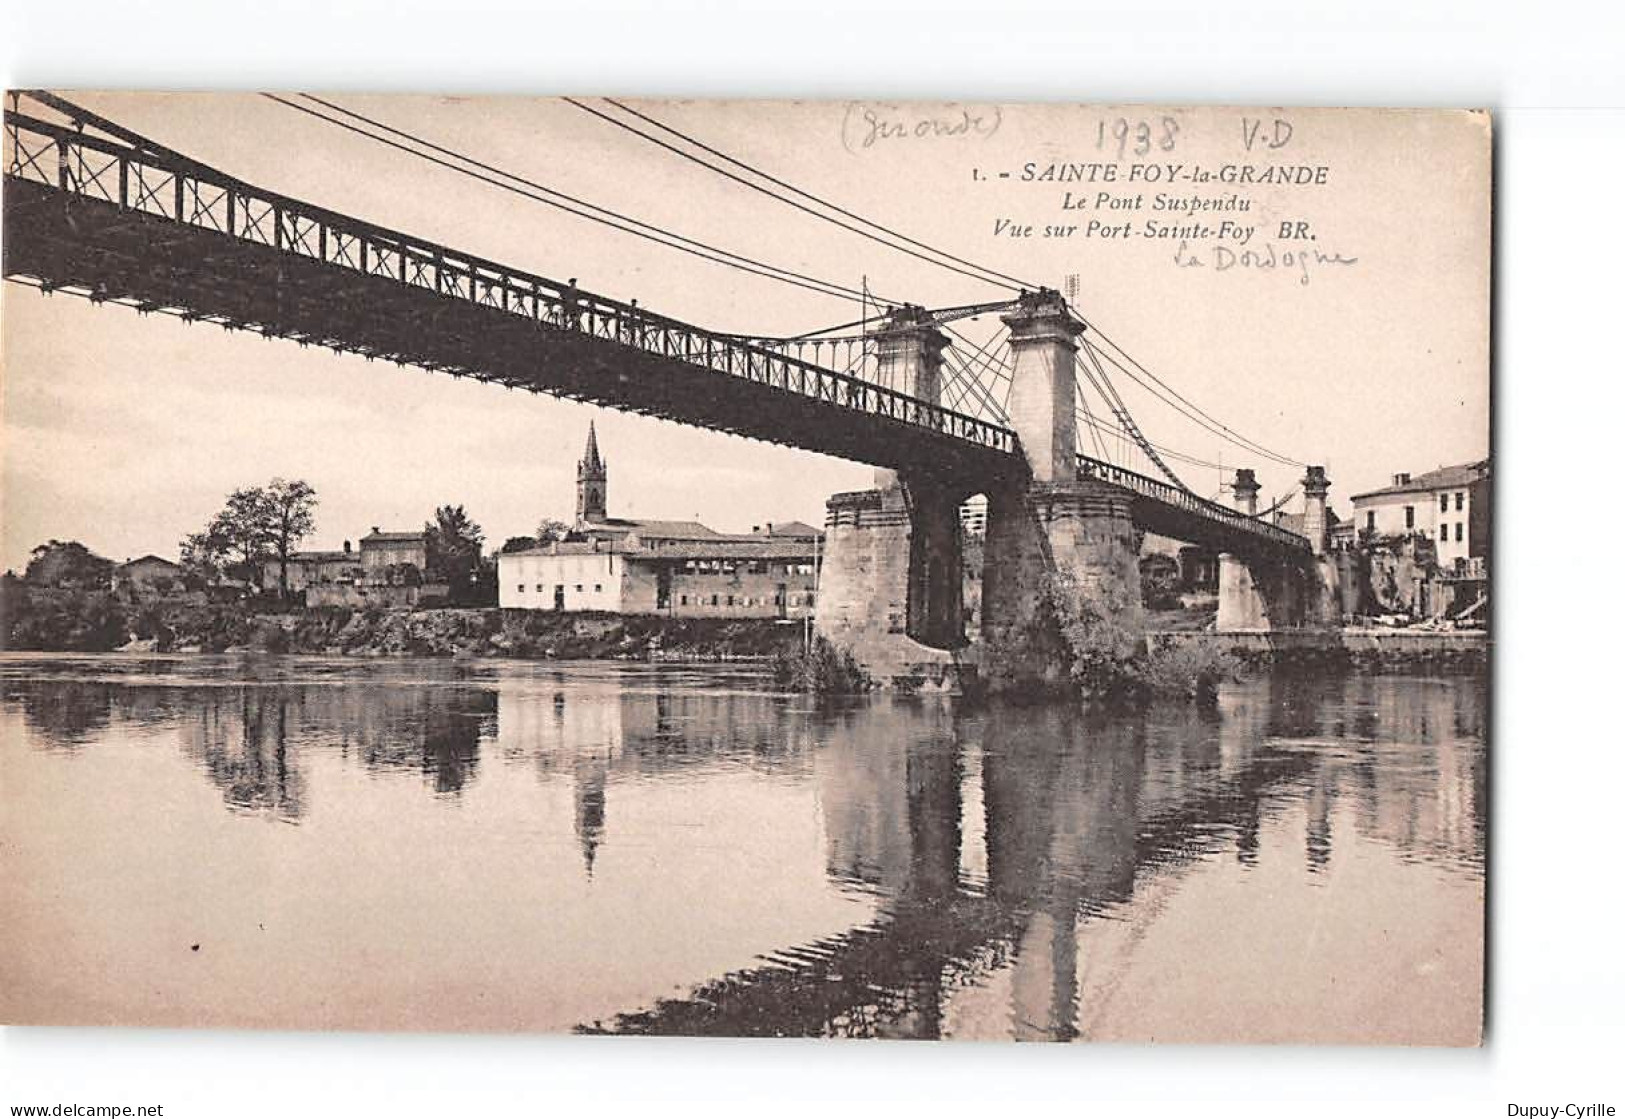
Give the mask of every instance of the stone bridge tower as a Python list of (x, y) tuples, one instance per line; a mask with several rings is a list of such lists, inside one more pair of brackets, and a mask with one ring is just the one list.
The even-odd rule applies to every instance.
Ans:
[(1131, 496), (1124, 490), (1079, 476), (1076, 452), (1076, 338), (1084, 329), (1057, 292), (1044, 289), (1024, 295), (1002, 321), (1009, 327), (1012, 365), (1009, 413), (1029, 471), (1001, 482), (988, 494), (989, 512), (984, 564), (981, 674), (993, 688), (1041, 683), (1061, 684), (1070, 668), (1070, 648), (1062, 629), (1086, 630), (1104, 652), (1129, 655), (1144, 641), (1144, 619), (1138, 567), (1138, 535), (1132, 520)]

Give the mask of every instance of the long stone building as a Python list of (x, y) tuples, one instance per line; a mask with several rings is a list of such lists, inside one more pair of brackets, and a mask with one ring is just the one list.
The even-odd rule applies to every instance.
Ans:
[(504, 608), (555, 611), (594, 611), (698, 617), (756, 617), (796, 619), (810, 616), (815, 608), (822, 532), (801, 522), (768, 523), (747, 534), (724, 534), (698, 522), (620, 518), (607, 516), (608, 469), (599, 451), (595, 430), (590, 426), (584, 455), (578, 464), (576, 520), (566, 539), (498, 557), (499, 604)]

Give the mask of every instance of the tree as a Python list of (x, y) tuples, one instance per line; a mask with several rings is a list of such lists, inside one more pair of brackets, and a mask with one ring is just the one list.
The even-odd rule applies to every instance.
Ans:
[(23, 578), (32, 585), (72, 589), (109, 589), (113, 562), (93, 553), (79, 541), (60, 541), (53, 539), (33, 549)]
[(535, 537), (525, 536), (515, 536), (507, 539), (499, 550), (499, 554), (510, 554), (529, 550), (538, 546), (538, 541)]
[(315, 530), (314, 512), (317, 502), (314, 489), (305, 481), (274, 478), (270, 484), (261, 491), (261, 499), (268, 507), (268, 520), (272, 545), (279, 562), (279, 595), (285, 598), (288, 592), (288, 567), (291, 555), (300, 541)]
[(550, 543), (566, 541), (571, 527), (560, 521), (552, 519), (545, 519), (538, 525), (535, 535), (535, 546), (544, 546)]
[(268, 486), (237, 489), (228, 498), (225, 508), (212, 519), (203, 532), (189, 535), (181, 544), (181, 562), (189, 572), (211, 583), (233, 568), (247, 568), (256, 573), (272, 556), (279, 561), (279, 592), (287, 595), (287, 570), (290, 557), (300, 541), (314, 529), (314, 510), (317, 503), (314, 489), (304, 481), (274, 478)]
[(431, 581), (446, 582), (454, 598), (469, 587), (479, 563), (484, 538), (482, 529), (469, 518), (462, 505), (444, 505), (436, 508), (434, 520), (425, 524), (426, 567)]
[(1143, 604), (1148, 608), (1156, 610), (1177, 609), (1180, 605), (1179, 591), (1180, 573), (1177, 559), (1164, 553), (1154, 552), (1142, 556), (1139, 562)]

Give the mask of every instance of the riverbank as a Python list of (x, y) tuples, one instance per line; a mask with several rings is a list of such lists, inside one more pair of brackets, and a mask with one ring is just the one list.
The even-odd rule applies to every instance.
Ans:
[(715, 619), (593, 613), (557, 613), (490, 608), (360, 609), (328, 607), (279, 612), (243, 602), (211, 603), (182, 598), (133, 603), (103, 592), (28, 591), (7, 595), (0, 616), (0, 647), (17, 651), (66, 652), (262, 652), (360, 656), (485, 656), (542, 659), (601, 659), (766, 660), (801, 647), (804, 627), (771, 619)]
[[(135, 603), (106, 592), (48, 590), (13, 586), (0, 599), (0, 649), (45, 652), (264, 652), (367, 656), (486, 656), (536, 659), (725, 660), (771, 660), (801, 652), (804, 627), (771, 619), (705, 619), (599, 613), (560, 613), (489, 608), (360, 609), (329, 607), (280, 612), (251, 602), (208, 603), (183, 596)], [(1487, 670), (1490, 640), (1483, 631), (1450, 632), (1395, 629), (1223, 633), (1158, 630), (1149, 634), (1152, 645), (1202, 656), (1229, 655), (1254, 668), (1475, 673)]]

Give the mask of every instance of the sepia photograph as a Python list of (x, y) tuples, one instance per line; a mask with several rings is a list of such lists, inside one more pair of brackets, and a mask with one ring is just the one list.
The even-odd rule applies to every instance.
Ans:
[(1491, 431), (1492, 113), (1480, 110), (871, 100), (754, 100), (15, 89), (5, 94), (0, 569), (0, 1021), (18, 1025), (787, 1038), (1473, 1047), (1484, 1037), (1495, 499)]

